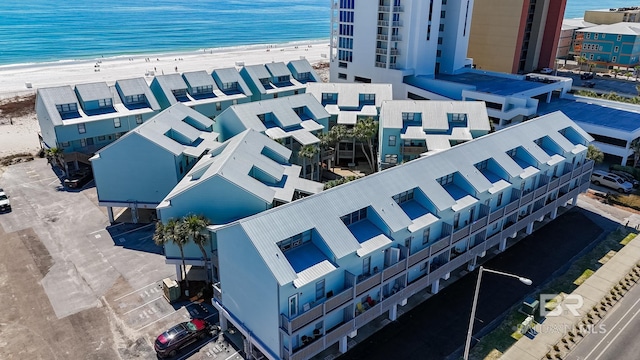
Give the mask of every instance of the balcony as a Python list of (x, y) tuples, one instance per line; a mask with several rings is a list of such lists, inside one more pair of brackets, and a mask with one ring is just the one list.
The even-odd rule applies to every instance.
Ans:
[(431, 245), (431, 255), (435, 254), (448, 247), (449, 246), (450, 236), (446, 235)]
[(368, 291), (372, 288), (381, 284), (381, 279), (382, 273), (379, 272), (374, 274), (366, 279), (360, 282), (356, 285), (356, 295), (359, 296)]
[(398, 274), (406, 269), (407, 261), (407, 259), (402, 259), (404, 260), (401, 260), (397, 263), (390, 266), (384, 269), (382, 273), (383, 275), (383, 281), (385, 281)]
[(402, 6), (394, 6), (393, 8), (393, 12), (402, 12), (404, 11), (404, 7)]
[(341, 325), (334, 328), (327, 332), (325, 336), (325, 344), (330, 345), (336, 342), (341, 338), (347, 335), (355, 330), (355, 325), (353, 320), (350, 320)]
[(565, 174), (560, 177), (560, 185), (562, 185), (568, 182), (571, 178), (571, 172)]
[(328, 313), (343, 305), (349, 301), (353, 299), (353, 288), (349, 287), (340, 293), (332, 297), (327, 299), (325, 303), (325, 313)]
[(392, 27), (401, 27), (403, 26), (402, 21), (392, 21)]
[(538, 198), (546, 194), (547, 192), (547, 187), (548, 186), (544, 185), (534, 191), (534, 198)]
[(378, 34), (376, 37), (377, 40), (383, 41), (387, 41), (388, 39), (388, 35), (386, 35)]
[(391, 8), (390, 6), (379, 6), (378, 9), (379, 12), (390, 12)]
[(518, 199), (516, 199), (504, 207), (505, 214), (508, 214), (516, 210), (517, 209), (519, 204)]
[(419, 155), (425, 152), (427, 152), (427, 147), (425, 146), (403, 146), (403, 154), (406, 155)]
[(389, 26), (389, 21), (385, 20), (378, 20), (378, 26), (382, 26), (387, 27)]
[(357, 329), (365, 325), (377, 317), (382, 313), (381, 309), (382, 305), (379, 301), (378, 303), (366, 310), (355, 318), (355, 328)]
[(471, 227), (467, 225), (457, 230), (453, 233), (452, 239), (452, 243), (455, 243), (460, 240), (469, 235), (470, 228)]
[(308, 359), (313, 356), (322, 351), (325, 347), (324, 338), (320, 338), (313, 341), (308, 344), (298, 348), (294, 352), (289, 359), (294, 360), (301, 360)]
[(521, 206), (528, 203), (532, 200), (534, 195), (533, 192), (529, 192), (529, 193), (524, 194), (521, 198), (520, 204)]
[(382, 68), (386, 68), (386, 63), (382, 62), (375, 62), (375, 67)]
[(411, 267), (429, 257), (431, 247), (427, 247), (413, 254), (409, 257), (409, 265), (407, 266)]
[(392, 48), (390, 51), (390, 54), (393, 55), (400, 55), (400, 50), (396, 48)]
[(551, 190), (552, 190), (558, 187), (559, 183), (559, 178), (555, 178), (549, 182), (549, 186), (548, 189)]
[(387, 49), (377, 48), (376, 49), (376, 54), (385, 55), (388, 53)]
[(492, 223), (497, 220), (503, 217), (505, 212), (505, 208), (501, 208), (493, 212), (489, 215), (489, 223)]
[(488, 217), (487, 216), (483, 216), (485, 217), (480, 218), (473, 223), (472, 222), (470, 232), (473, 233), (474, 233), (480, 230), (487, 225), (488, 221)]
[(400, 35), (392, 35), (391, 37), (391, 41), (402, 41), (402, 36)]

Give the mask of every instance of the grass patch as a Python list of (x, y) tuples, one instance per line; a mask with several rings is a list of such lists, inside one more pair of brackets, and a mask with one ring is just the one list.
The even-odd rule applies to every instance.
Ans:
[(630, 233), (632, 234), (628, 234), (620, 243), (622, 245), (626, 245), (638, 235), (634, 233)]
[(589, 277), (595, 273), (594, 271), (590, 269), (586, 269), (582, 274), (580, 277), (579, 277), (573, 282), (574, 284), (579, 286), (583, 284)]
[(604, 256), (600, 259), (598, 261), (599, 263), (604, 265), (606, 263), (614, 256), (617, 252), (613, 250), (611, 250)]
[(35, 95), (31, 95), (27, 96), (19, 96), (4, 100), (0, 101), (0, 112), (3, 116), (10, 117), (16, 117), (25, 115), (33, 111), (35, 107)]
[(606, 195), (606, 201), (610, 204), (614, 204), (622, 206), (631, 208), (640, 211), (640, 197), (637, 193), (633, 193), (625, 195), (623, 194), (618, 194), (610, 193)]
[[(632, 229), (621, 226), (612, 232), (589, 252), (582, 257), (575, 261), (565, 273), (552, 280), (540, 290), (540, 293), (554, 294), (570, 293), (574, 291), (577, 287), (574, 281), (586, 273), (585, 269), (599, 269), (602, 265), (598, 261), (611, 250), (618, 251), (624, 246), (620, 244), (621, 240), (627, 237), (631, 233), (635, 234)], [(504, 321), (491, 332), (485, 336), (481, 338), (477, 345), (470, 352), (470, 359), (479, 360), (483, 360), (490, 354), (496, 351), (503, 353), (517, 341), (511, 336), (526, 316), (518, 311), (520, 304), (517, 304), (507, 315)], [(545, 304), (548, 308), (550, 303)], [(543, 303), (539, 306), (546, 306)]]

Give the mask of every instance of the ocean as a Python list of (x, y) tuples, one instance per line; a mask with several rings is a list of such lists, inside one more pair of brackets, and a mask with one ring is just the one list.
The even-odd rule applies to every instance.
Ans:
[[(0, 65), (85, 59), (127, 55), (164, 53), (256, 44), (276, 44), (307, 40), (328, 39), (330, 24), (330, 0), (161, 0), (2, 0), (0, 4)], [(604, 5), (602, 1), (590, 0), (568, 0), (565, 18), (582, 17), (585, 9), (607, 8), (640, 5), (640, 2), (628, 0), (608, 0)], [(355, 0), (373, 2), (377, 0)]]

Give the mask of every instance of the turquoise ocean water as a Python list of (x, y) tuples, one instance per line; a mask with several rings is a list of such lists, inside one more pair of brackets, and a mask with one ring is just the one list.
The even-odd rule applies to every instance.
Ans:
[[(304, 40), (329, 39), (331, 0), (126, 0), (0, 0), (0, 65), (23, 63), (44, 62), (151, 53), (160, 53), (257, 44), (273, 44)], [(618, 7), (640, 5), (640, 1), (620, 0), (568, 0), (565, 18), (582, 17), (585, 9)], [(356, 0), (372, 2), (376, 0)]]

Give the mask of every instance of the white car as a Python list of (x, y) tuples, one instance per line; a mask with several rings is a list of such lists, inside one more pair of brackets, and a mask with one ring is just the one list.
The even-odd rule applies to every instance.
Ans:
[(10, 202), (9, 197), (0, 187), (0, 212), (10, 212), (11, 210), (11, 206)]
[(540, 71), (541, 74), (552, 74), (554, 70), (551, 68), (546, 67), (541, 70)]
[(591, 178), (591, 182), (596, 185), (600, 185), (614, 189), (621, 193), (630, 193), (633, 189), (633, 185), (617, 175), (605, 172), (605, 171), (596, 170), (592, 172)]

